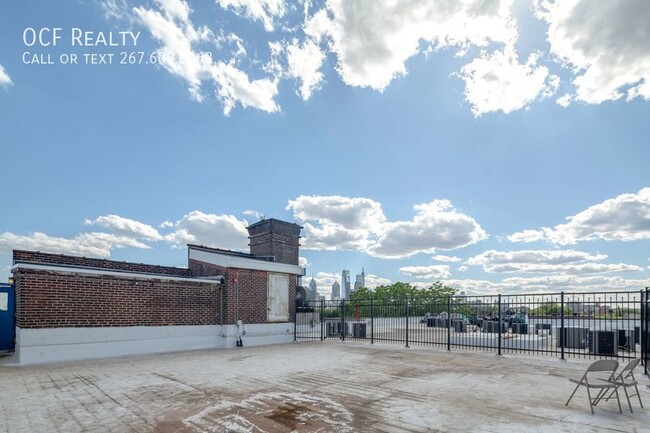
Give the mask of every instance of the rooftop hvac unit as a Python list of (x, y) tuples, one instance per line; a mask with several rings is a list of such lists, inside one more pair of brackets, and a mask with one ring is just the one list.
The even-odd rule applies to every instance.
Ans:
[(619, 347), (625, 350), (632, 351), (635, 349), (635, 331), (628, 329), (618, 329), (618, 347)]
[(353, 332), (353, 337), (356, 338), (366, 338), (366, 327), (367, 329), (366, 323), (354, 323), (352, 324)]
[(588, 340), (589, 328), (577, 327), (566, 327), (564, 328), (557, 328), (557, 341), (558, 339), (557, 347), (574, 348), (583, 349), (587, 347)]
[(337, 321), (338, 322), (327, 322), (327, 335), (328, 337), (335, 336), (340, 336), (342, 327), (342, 323)]
[(307, 302), (307, 295), (306, 290), (304, 287), (300, 286), (296, 286), (296, 294), (295, 299), (297, 308), (302, 308), (306, 306)]
[(505, 333), (507, 331), (505, 323), (486, 320), (483, 320), (482, 323), (481, 327), (484, 332), (491, 333), (499, 333), (499, 325), (501, 325), (501, 333)]
[(455, 320), (453, 321), (454, 331), (457, 332), (466, 332), (467, 330), (467, 325), (465, 321), (463, 320)]
[(513, 323), (512, 326), (512, 333), (517, 334), (528, 334), (528, 324), (517, 323)]
[(547, 330), (549, 331), (545, 333), (549, 335), (551, 334), (552, 325), (549, 323), (537, 323), (539, 324), (535, 324), (535, 334), (539, 335), (541, 333), (538, 331), (543, 330)]
[(590, 353), (602, 355), (609, 355), (616, 356), (618, 353), (618, 331), (589, 331), (589, 349)]

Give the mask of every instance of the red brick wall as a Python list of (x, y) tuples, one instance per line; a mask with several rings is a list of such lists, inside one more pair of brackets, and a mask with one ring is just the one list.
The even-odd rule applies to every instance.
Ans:
[[(268, 272), (262, 271), (231, 268), (225, 268), (199, 261), (194, 259), (189, 259), (189, 268), (192, 275), (197, 277), (201, 276), (205, 277), (210, 276), (222, 275), (226, 278), (223, 285), (224, 309), (224, 324), (234, 324), (238, 319), (246, 323), (267, 323), (267, 306)], [(289, 306), (290, 314), (289, 321), (293, 321), (295, 316), (295, 298), (297, 278), (295, 275), (289, 275)]]
[(208, 325), (220, 323), (220, 289), (218, 284), (150, 279), (125, 278), (103, 275), (82, 274), (29, 270), (24, 269), (14, 273), (16, 288), (16, 325), (21, 328), (78, 327), (156, 326), (175, 325)]
[(95, 268), (101, 269), (148, 273), (184, 277), (189, 276), (189, 269), (154, 265), (114, 261), (110, 260), (80, 257), (45, 253), (29, 251), (13, 250), (13, 257), (14, 263), (18, 261), (42, 264), (55, 264)]

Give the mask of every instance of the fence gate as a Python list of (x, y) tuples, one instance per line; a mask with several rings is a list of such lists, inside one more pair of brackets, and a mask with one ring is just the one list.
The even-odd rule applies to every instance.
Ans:
[(14, 286), (9, 284), (4, 284), (0, 283), (0, 351), (14, 351), (15, 327), (15, 317), (14, 313), (15, 305)]

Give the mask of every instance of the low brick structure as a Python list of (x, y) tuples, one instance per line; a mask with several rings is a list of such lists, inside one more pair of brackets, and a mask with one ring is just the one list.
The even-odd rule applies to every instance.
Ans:
[[(26, 363), (203, 348), (226, 347), (242, 344), (259, 344), (290, 341), (293, 327), (296, 286), (304, 270), (297, 265), (300, 226), (271, 218), (251, 225), (251, 254), (189, 244), (188, 268), (180, 268), (17, 250), (13, 252), (13, 273), (16, 297), (16, 353), (14, 361)], [(264, 253), (254, 255), (253, 250)]]

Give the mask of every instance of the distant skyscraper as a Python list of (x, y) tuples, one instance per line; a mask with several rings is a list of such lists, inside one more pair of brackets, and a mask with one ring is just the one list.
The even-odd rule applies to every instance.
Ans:
[(309, 284), (309, 291), (307, 295), (307, 299), (310, 300), (318, 300), (318, 296), (319, 296), (317, 288), (317, 285), (313, 277), (312, 278)]
[(361, 287), (366, 287), (365, 284), (365, 272), (364, 268), (362, 268), (362, 272), (361, 274), (357, 274), (355, 279), (354, 288), (355, 291)]
[(348, 270), (343, 270), (342, 272), (341, 287), (341, 298), (347, 300), (349, 300), (350, 290), (350, 271)]
[(340, 291), (341, 287), (339, 283), (336, 281), (332, 284), (331, 288), (332, 290), (331, 295), (331, 300), (340, 299), (341, 295)]

